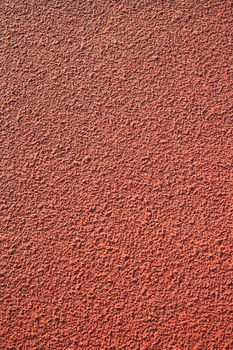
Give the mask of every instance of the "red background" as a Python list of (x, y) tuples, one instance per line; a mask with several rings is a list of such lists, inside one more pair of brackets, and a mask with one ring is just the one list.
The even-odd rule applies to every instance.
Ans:
[(1, 225), (1, 350), (74, 350), (78, 349), (133, 350), (212, 350), (232, 350), (231, 305), (231, 251), (232, 207), (230, 201), (232, 194), (232, 128), (233, 124), (232, 95), (232, 0), (122, 1), (2, 0), (0, 4), (1, 50)]

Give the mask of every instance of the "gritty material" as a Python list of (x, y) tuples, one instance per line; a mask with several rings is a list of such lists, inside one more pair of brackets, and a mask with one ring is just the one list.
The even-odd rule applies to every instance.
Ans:
[(232, 350), (232, 267), (231, 262), (233, 143), (233, 61), (232, 48), (233, 20), (231, 0), (125, 0), (0, 0), (0, 17), (1, 147), (0, 154), (1, 178), (0, 256), (1, 302), (0, 350)]

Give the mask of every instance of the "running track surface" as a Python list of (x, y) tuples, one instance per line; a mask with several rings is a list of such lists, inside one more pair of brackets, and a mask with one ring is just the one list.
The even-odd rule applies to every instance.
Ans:
[(1, 76), (1, 193), (1, 262), (1, 350), (229, 350), (233, 348), (231, 322), (232, 283), (231, 262), (232, 198), (233, 142), (232, 0), (123, 1), (107, 0), (80, 1), (64, 0), (2, 0), (0, 4), (1, 56), (0, 72)]

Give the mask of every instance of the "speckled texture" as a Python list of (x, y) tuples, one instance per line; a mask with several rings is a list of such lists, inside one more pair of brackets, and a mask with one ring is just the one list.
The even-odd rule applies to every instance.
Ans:
[(0, 0), (1, 76), (1, 271), (1, 350), (232, 350), (232, 269), (231, 261), (233, 140), (232, 1), (224, 0), (142, 1)]

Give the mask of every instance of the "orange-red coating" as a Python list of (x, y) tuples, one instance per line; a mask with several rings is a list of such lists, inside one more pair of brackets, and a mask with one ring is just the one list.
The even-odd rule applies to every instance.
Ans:
[(111, 0), (1, 0), (0, 5), (1, 73), (1, 148), (0, 152), (1, 180), (0, 269), (1, 287), (1, 323), (0, 350), (232, 350), (232, 200), (233, 140), (232, 1), (228, 0), (131, 0), (125, 1)]

